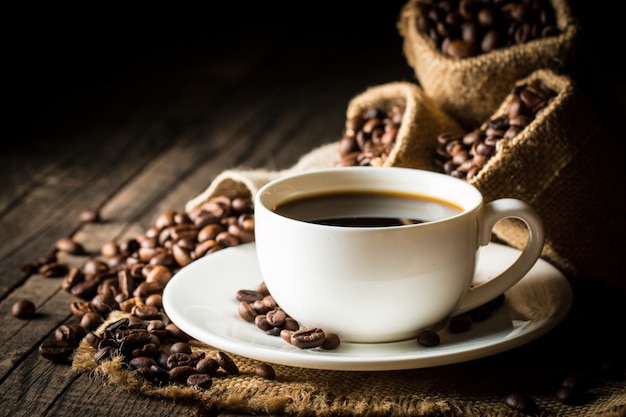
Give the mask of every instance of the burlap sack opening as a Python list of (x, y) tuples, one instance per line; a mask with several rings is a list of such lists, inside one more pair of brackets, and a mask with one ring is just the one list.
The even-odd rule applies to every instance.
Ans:
[(420, 85), (442, 110), (456, 118), (465, 128), (479, 124), (492, 114), (493, 110), (504, 100), (514, 82), (527, 76), (536, 69), (544, 68), (553, 70), (558, 73), (565, 73), (571, 69), (577, 58), (581, 33), (580, 27), (573, 16), (567, 0), (550, 0), (556, 15), (557, 25), (561, 32), (558, 36), (549, 37), (493, 51), (479, 56), (458, 60), (448, 57), (438, 50), (433, 41), (418, 32), (417, 22), (420, 11), (419, 4), (429, 0), (409, 0), (402, 8), (397, 25), (400, 34), (403, 38), (403, 50), (409, 64), (413, 69)]
[(354, 97), (349, 103), (346, 114), (348, 120), (361, 114), (369, 108), (376, 108), (386, 111), (396, 104), (406, 109), (392, 149), (382, 165), (386, 166), (413, 167), (417, 164), (427, 164), (431, 154), (429, 148), (429, 139), (435, 137), (443, 131), (459, 133), (463, 131), (462, 127), (451, 117), (440, 109), (431, 97), (424, 93), (423, 89), (413, 83), (407, 82), (394, 82), (371, 87)]
[[(518, 81), (515, 85), (529, 84), (538, 79), (557, 94), (551, 104), (532, 122), (506, 145), (500, 146), (477, 176), (468, 181), (479, 189), (487, 201), (505, 197), (517, 198), (531, 204), (543, 219), (546, 232), (546, 240), (542, 256), (554, 264), (571, 278), (586, 278), (625, 290), (623, 253), (626, 231), (621, 209), (615, 203), (615, 182), (621, 178), (612, 150), (604, 144), (618, 142), (611, 140), (599, 117), (574, 81), (567, 76), (557, 74), (549, 70), (537, 70), (527, 77)], [(525, 245), (528, 232), (520, 221), (506, 220), (497, 224), (494, 232), (497, 237), (514, 247), (521, 248)], [(491, 117), (496, 117), (503, 114), (512, 95), (508, 95)], [(428, 169), (433, 167), (416, 163), (414, 167)], [(433, 136), (431, 150), (435, 147)]]

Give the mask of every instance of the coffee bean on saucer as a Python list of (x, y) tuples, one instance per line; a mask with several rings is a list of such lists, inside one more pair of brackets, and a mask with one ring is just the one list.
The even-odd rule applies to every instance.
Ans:
[(255, 290), (245, 289), (239, 289), (236, 294), (236, 299), (241, 302), (251, 303), (257, 300), (261, 300), (266, 295), (261, 292)]
[(440, 345), (440, 337), (437, 332), (430, 330), (424, 330), (418, 334), (417, 338), (417, 342), (422, 346), (427, 347), (432, 347)]
[(291, 344), (302, 349), (314, 348), (322, 346), (325, 340), (325, 333), (322, 329), (314, 327), (305, 327), (307, 328), (302, 328), (296, 331), (291, 334)]
[(462, 315), (451, 318), (448, 328), (452, 333), (462, 333), (468, 331), (471, 327), (472, 323), (470, 317), (465, 315)]
[(325, 332), (325, 339), (322, 345), (321, 346), (322, 349), (327, 350), (333, 350), (337, 348), (340, 344), (341, 343), (340, 338), (337, 334), (328, 332)]

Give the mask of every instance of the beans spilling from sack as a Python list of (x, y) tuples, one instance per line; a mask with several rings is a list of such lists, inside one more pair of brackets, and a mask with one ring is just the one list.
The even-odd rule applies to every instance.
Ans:
[(478, 1), (474, 0), (441, 0), (433, 2), (420, 2), (419, 7), (421, 12), (417, 22), (417, 30), (432, 40), (442, 53), (456, 59), (468, 58), (518, 44), (523, 44), (533, 40), (558, 35), (560, 31), (556, 24), (555, 11), (547, 0)]
[(337, 166), (382, 166), (394, 146), (405, 110), (402, 106), (392, 106), (388, 111), (373, 107), (367, 108), (360, 115), (346, 119), (344, 134), (340, 142), (340, 160)]
[(457, 178), (469, 180), (478, 174), (500, 147), (512, 140), (542, 112), (551, 102), (557, 94), (538, 81), (533, 83), (516, 86), (513, 90), (504, 114), (493, 117), (480, 127), (464, 135), (445, 133), (440, 134), (437, 139), (435, 162), (440, 171)]

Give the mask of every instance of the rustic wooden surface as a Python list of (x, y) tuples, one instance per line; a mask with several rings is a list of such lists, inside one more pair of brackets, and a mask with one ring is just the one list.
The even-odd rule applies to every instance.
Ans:
[[(22, 272), (18, 266), (51, 252), (58, 238), (72, 236), (95, 254), (104, 242), (140, 235), (151, 226), (157, 214), (169, 209), (182, 210), (186, 201), (203, 191), (213, 178), (223, 170), (238, 166), (279, 169), (288, 167), (313, 147), (340, 139), (348, 100), (371, 85), (415, 78), (403, 55), (395, 23), (401, 3), (396, 1), (379, 8), (359, 9), (354, 1), (340, 11), (321, 6), (303, 19), (295, 11), (279, 19), (278, 10), (270, 10), (272, 17), (245, 5), (220, 14), (195, 10), (160, 13), (157, 20), (137, 12), (131, 15), (71, 18), (60, 11), (54, 21), (43, 10), (38, 18), (20, 18), (21, 30), (34, 36), (9, 46), (10, 97), (0, 161), (0, 416), (139, 416), (202, 415), (209, 412), (194, 405), (151, 398), (103, 385), (102, 380), (41, 358), (36, 349), (61, 324), (74, 322), (68, 307), (75, 297), (60, 288), (60, 279)], [(29, 321), (11, 317), (11, 306), (20, 297), (34, 300), (39, 314)], [(611, 100), (606, 113), (611, 116), (622, 103), (623, 83), (605, 93), (602, 105)], [(99, 209), (104, 223), (82, 225), (78, 214), (85, 208)], [(61, 260), (77, 267), (85, 258), (66, 256)], [(604, 74), (612, 83), (619, 75), (615, 70)], [(592, 61), (594, 69), (603, 63)]]

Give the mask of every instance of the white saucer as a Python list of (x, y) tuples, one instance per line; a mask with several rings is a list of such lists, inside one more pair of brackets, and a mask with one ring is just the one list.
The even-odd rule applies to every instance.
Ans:
[[(234, 296), (239, 289), (252, 289), (262, 282), (257, 262), (254, 242), (220, 250), (191, 263), (176, 274), (167, 285), (163, 294), (164, 309), (172, 321), (189, 335), (220, 350), (265, 362), (313, 369), (368, 371), (410, 369), (444, 365), (476, 359), (512, 349), (540, 337), (556, 326), (568, 313), (572, 300), (572, 290), (566, 278), (555, 267), (540, 259), (523, 279), (506, 293), (506, 301), (487, 320), (474, 324), (469, 331), (459, 334), (449, 333), (446, 329), (440, 332), (441, 344), (435, 347), (422, 347), (414, 340), (376, 344), (343, 343), (335, 350), (305, 350), (293, 347), (277, 336), (266, 335), (252, 323), (246, 322), (238, 315), (238, 302)], [(476, 278), (482, 280), (500, 271), (519, 255), (519, 251), (506, 246), (492, 243), (481, 249)], [(519, 310), (530, 311), (529, 317)], [(547, 312), (543, 306), (550, 306)]]

